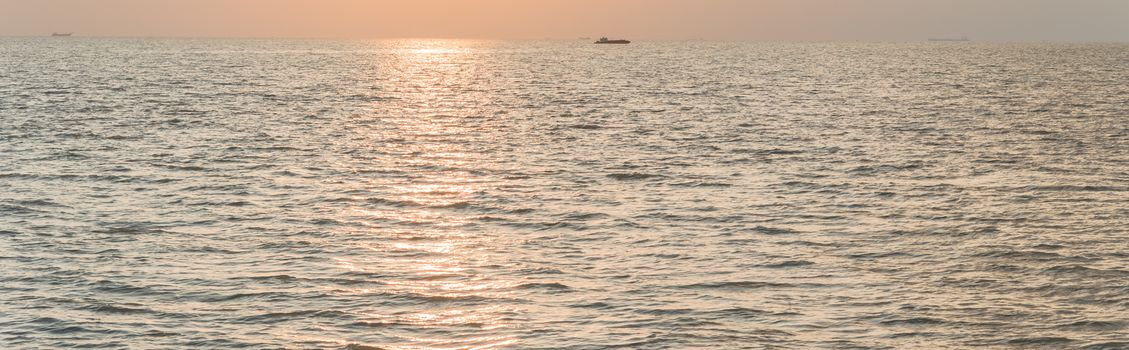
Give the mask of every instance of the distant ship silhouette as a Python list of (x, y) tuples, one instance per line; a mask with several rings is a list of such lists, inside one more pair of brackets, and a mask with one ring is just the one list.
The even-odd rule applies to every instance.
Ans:
[(51, 37), (68, 37), (72, 36), (72, 33), (52, 33)]
[(595, 44), (628, 44), (631, 42), (628, 40), (624, 40), (620, 39), (614, 40), (610, 40), (606, 37), (602, 37), (597, 41), (596, 40)]

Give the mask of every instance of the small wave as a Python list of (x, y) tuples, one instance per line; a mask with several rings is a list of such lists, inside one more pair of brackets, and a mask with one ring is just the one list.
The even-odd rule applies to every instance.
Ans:
[(204, 297), (204, 298), (199, 299), (204, 302), (223, 302), (236, 300), (249, 299), (257, 300), (262, 299), (282, 299), (286, 298), (286, 294), (275, 292), (252, 292), (250, 293), (238, 293), (226, 295)]
[(310, 224), (321, 226), (343, 226), (347, 223), (338, 220), (323, 218), (316, 219), (310, 220)]
[(159, 228), (152, 227), (142, 224), (130, 224), (132, 225), (116, 226), (111, 226), (93, 230), (90, 232), (103, 234), (126, 235), (135, 235), (158, 234), (165, 234), (170, 232)]
[(662, 178), (666, 176), (656, 174), (636, 173), (613, 173), (606, 176), (613, 179), (624, 181), (631, 180), (642, 180), (656, 178)]
[(1080, 265), (1061, 265), (1048, 268), (1044, 270), (1044, 273), (1055, 275), (1061, 275), (1066, 274), (1081, 275), (1091, 277), (1129, 278), (1129, 271), (1114, 269), (1100, 269), (1092, 268)]
[(742, 154), (767, 155), (796, 155), (805, 153), (799, 150), (775, 149), (747, 149), (742, 148), (738, 149), (734, 149), (729, 152), (733, 153)]
[[(663, 337), (652, 336), (642, 340), (633, 341), (617, 343), (611, 343), (607, 344), (602, 348), (616, 348), (639, 349), (662, 348), (666, 347), (657, 346), (658, 344), (666, 341)], [(646, 327), (646, 325), (624, 325), (623, 327), (629, 327), (633, 328), (640, 327)]]
[(152, 164), (152, 165), (178, 171), (206, 171), (210, 169), (201, 166), (193, 165), (186, 165), (164, 164)]
[(409, 200), (393, 200), (381, 198), (369, 198), (364, 201), (373, 204), (382, 204), (394, 207), (428, 208), (433, 209), (465, 209), (470, 207), (474, 204), (466, 201), (448, 202), (438, 202), (433, 204), (425, 203)]
[(237, 341), (230, 339), (221, 338), (219, 339), (206, 339), (189, 341), (182, 344), (177, 344), (184, 348), (191, 349), (226, 349), (249, 348), (255, 347), (262, 348), (262, 344), (256, 344)]
[(761, 226), (757, 226), (751, 229), (751, 230), (757, 233), (765, 234), (770, 235), (780, 235), (795, 234), (799, 233), (799, 231), (783, 228), (769, 227)]
[(579, 231), (583, 231), (588, 229), (588, 226), (581, 224), (558, 221), (553, 222), (524, 223), (515, 223), (507, 225), (509, 226), (533, 228), (539, 230), (568, 229)]
[(910, 164), (898, 165), (888, 165), (890, 164), (874, 166), (859, 166), (846, 171), (848, 174), (861, 175), (875, 175), (885, 173), (895, 172), (920, 169), (924, 167), (924, 165), (920, 163), (908, 163)]
[(573, 124), (575, 125), (570, 125), (568, 126), (569, 128), (585, 130), (594, 130), (603, 129), (604, 127), (599, 125), (593, 124)]
[(248, 150), (257, 151), (284, 151), (289, 152), (300, 151), (305, 152), (312, 151), (312, 149), (292, 147), (290, 146), (264, 146), (262, 147), (254, 147), (248, 148)]
[(62, 152), (40, 159), (42, 160), (59, 160), (78, 161), (91, 159), (91, 156), (86, 155), (81, 153), (70, 151)]
[(66, 132), (62, 133), (55, 134), (55, 137), (62, 138), (98, 138), (98, 135), (91, 132), (79, 133), (81, 132)]
[(484, 222), (505, 222), (510, 221), (509, 219), (501, 217), (486, 215), (482, 216), (479, 216), (475, 218), (477, 221)]
[(473, 205), (469, 202), (461, 201), (463, 202), (455, 202), (439, 204), (424, 205), (423, 207), (427, 208), (438, 209), (464, 209), (469, 208)]
[(95, 282), (94, 290), (111, 293), (133, 295), (161, 295), (168, 294), (170, 293), (148, 286), (138, 286), (106, 280)]
[(515, 287), (518, 289), (544, 289), (560, 291), (567, 291), (573, 289), (566, 285), (559, 283), (523, 283)]
[(932, 332), (900, 332), (896, 333), (892, 333), (882, 337), (892, 339), (908, 338), (925, 337), (934, 336), (938, 333)]
[(812, 262), (803, 260), (792, 260), (790, 261), (786, 261), (778, 263), (770, 264), (760, 265), (760, 267), (771, 268), (782, 268), (797, 267), (813, 265), (816, 263)]
[(342, 274), (346, 276), (359, 277), (369, 279), (377, 279), (389, 277), (387, 275), (379, 273), (374, 272), (358, 271), (349, 271)]
[(676, 183), (672, 184), (672, 186), (685, 187), (730, 187), (734, 186), (731, 184), (720, 182), (702, 182), (693, 181), (689, 182)]
[(643, 309), (635, 310), (636, 313), (651, 315), (681, 315), (693, 313), (696, 311), (693, 309), (680, 308), (682, 309)]
[(1073, 339), (1062, 337), (1030, 337), (1026, 338), (1017, 338), (1006, 341), (1007, 344), (1014, 345), (1034, 346), (1049, 345), (1055, 344), (1056, 346), (1075, 342)]
[(235, 321), (246, 323), (277, 323), (297, 319), (328, 318), (337, 319), (350, 317), (352, 316), (344, 312), (333, 310), (298, 310), (300, 311), (280, 312), (275, 312), (239, 318)]
[(755, 289), (778, 288), (784, 288), (795, 287), (798, 285), (787, 283), (751, 281), (733, 281), (731, 282), (718, 282), (698, 283), (680, 286), (683, 288), (692, 289)]
[(912, 318), (896, 318), (885, 320), (879, 321), (879, 324), (890, 326), (891, 325), (936, 325), (948, 323), (942, 319), (927, 317), (914, 317)]
[(242, 192), (247, 190), (246, 186), (237, 184), (221, 185), (205, 184), (207, 185), (197, 185), (184, 187), (178, 190), (185, 192), (204, 191), (213, 191), (230, 193), (235, 192)]
[(43, 212), (44, 211), (23, 206), (7, 204), (0, 204), (0, 213), (15, 214), (28, 214), (32, 213)]
[(1062, 324), (1055, 327), (1059, 329), (1075, 331), (1108, 331), (1125, 329), (1125, 323), (1117, 321), (1090, 321), (1079, 321), (1066, 324)]
[(241, 280), (266, 281), (270, 281), (291, 282), (299, 280), (299, 278), (290, 275), (284, 274), (277, 275), (258, 276), (246, 277), (235, 277), (231, 279)]
[(570, 305), (570, 307), (577, 308), (584, 308), (604, 310), (615, 308), (608, 303), (600, 302), (594, 302), (592, 303), (586, 303), (576, 304)]
[(987, 257), (1014, 260), (1045, 261), (1060, 261), (1064, 260), (1079, 261), (1085, 261), (1092, 260), (1091, 258), (1066, 256), (1052, 252), (1033, 250), (1007, 250), (1003, 251), (993, 251), (976, 254), (975, 257)]
[(519, 270), (521, 275), (560, 275), (566, 273), (559, 269), (553, 268), (541, 267), (539, 268), (528, 268)]
[[(817, 242), (812, 242), (809, 240), (798, 239), (796, 240), (780, 240), (776, 244), (785, 245), (798, 245), (818, 247), (837, 247), (841, 245), (833, 243)], [(752, 243), (757, 241), (754, 239), (745, 239)]]
[(83, 327), (77, 326), (60, 326), (56, 327), (48, 327), (41, 329), (49, 333), (56, 334), (84, 333), (95, 332), (95, 331)]
[(1113, 342), (1105, 342), (1093, 343), (1087, 344), (1082, 346), (1081, 349), (1088, 350), (1120, 350), (1129, 349), (1129, 342), (1121, 342), (1115, 341)]
[(583, 221), (597, 219), (601, 219), (608, 218), (609, 215), (602, 213), (577, 213), (566, 216), (565, 219), (570, 220), (576, 220)]
[(118, 175), (105, 175), (89, 174), (85, 175), (75, 174), (63, 174), (47, 175), (37, 174), (15, 173), (0, 173), (0, 179), (7, 178), (34, 180), (53, 180), (76, 181), (101, 181), (115, 183), (129, 183), (143, 181), (142, 178)]
[(203, 253), (226, 254), (239, 254), (243, 252), (237, 251), (208, 246), (199, 246), (197, 247), (188, 247), (183, 250), (183, 252), (198, 253)]
[(722, 309), (709, 312), (708, 313), (724, 317), (739, 319), (747, 319), (757, 317), (772, 313), (764, 310), (741, 307), (732, 307), (730, 308)]
[(385, 350), (385, 348), (374, 346), (351, 343), (353, 344), (349, 344), (342, 349), (344, 350)]
[(847, 255), (847, 257), (851, 259), (866, 260), (873, 260), (887, 258), (908, 256), (911, 255), (903, 252), (894, 251), (889, 252), (876, 252), (860, 253)]
[(144, 138), (142, 136), (134, 135), (108, 135), (110, 136), (105, 136), (104, 139), (109, 140), (121, 141), (122, 140), (140, 140)]
[(357, 197), (333, 197), (331, 198), (319, 197), (306, 202), (309, 203), (354, 203), (367, 201), (365, 199)]
[(251, 202), (247, 201), (229, 201), (213, 202), (208, 201), (202, 202), (189, 203), (185, 205), (192, 206), (208, 206), (210, 207), (223, 206), (238, 207), (251, 206), (255, 205)]
[(1020, 188), (1023, 190), (1041, 192), (1124, 192), (1129, 191), (1129, 187), (1109, 186), (1083, 185), (1055, 185), (1051, 186), (1027, 186)]
[(49, 324), (65, 322), (63, 320), (51, 317), (39, 317), (26, 322), (29, 322), (27, 323), (40, 324)]
[(161, 315), (161, 317), (186, 317), (185, 315), (171, 314), (143, 307), (130, 307), (107, 304), (96, 304), (82, 307), (78, 309), (99, 313), (108, 314), (135, 315), (133, 314), (154, 314)]
[(512, 302), (512, 299), (506, 299), (475, 295), (442, 295), (415, 293), (398, 293), (390, 295), (394, 298), (415, 302), (438, 303), (466, 303), (473, 304), (489, 302)]
[[(381, 283), (374, 280), (374, 274), (352, 274), (353, 276), (361, 275), (362, 279), (344, 278), (311, 278), (295, 277), (290, 275), (282, 274), (280, 275), (259, 276), (245, 277), (233, 277), (232, 280), (246, 280), (269, 284), (285, 285), (297, 283), (308, 283), (318, 285), (332, 284), (345, 285), (377, 284)], [(262, 295), (267, 295), (271, 293), (251, 293), (238, 295), (239, 298), (248, 297), (256, 297)]]

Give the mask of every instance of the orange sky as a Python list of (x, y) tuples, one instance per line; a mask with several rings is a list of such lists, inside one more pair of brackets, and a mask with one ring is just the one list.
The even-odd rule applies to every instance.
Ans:
[(979, 40), (1020, 41), (1129, 41), (1129, 0), (402, 0), (0, 0), (0, 35), (44, 35), (53, 32), (75, 32), (79, 35), (98, 36), (278, 37), (467, 38), (535, 39), (606, 35), (639, 39), (798, 40), (920, 40), (927, 37), (967, 35)]

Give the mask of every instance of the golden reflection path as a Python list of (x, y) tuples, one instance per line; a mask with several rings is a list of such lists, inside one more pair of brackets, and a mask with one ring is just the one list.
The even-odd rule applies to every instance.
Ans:
[(457, 89), (472, 83), (464, 80), (473, 69), (465, 65), (474, 48), (465, 41), (420, 40), (401, 42), (387, 70), (397, 75), (388, 79), (388, 92), (396, 96), (394, 102), (376, 104), (372, 118), (380, 119), (370, 127), (355, 132), (363, 133), (359, 139), (380, 145), (385, 156), (375, 159), (372, 166), (387, 169), (411, 169), (406, 177), (377, 177), (365, 182), (365, 191), (379, 195), (379, 199), (363, 201), (352, 207), (346, 215), (364, 222), (370, 236), (359, 248), (369, 253), (360, 258), (338, 261), (341, 268), (368, 274), (392, 276), (383, 280), (379, 294), (367, 289), (350, 291), (360, 295), (403, 297), (416, 303), (391, 309), (375, 308), (363, 314), (364, 321), (394, 326), (377, 332), (397, 331), (398, 341), (369, 345), (387, 349), (491, 349), (513, 344), (518, 340), (505, 330), (515, 326), (507, 321), (516, 311), (510, 306), (491, 304), (491, 300), (506, 298), (517, 283), (489, 271), (497, 258), (482, 251), (492, 239), (463, 229), (474, 221), (474, 216), (462, 210), (474, 203), (476, 194), (489, 189), (492, 181), (473, 171), (484, 155), (467, 148), (482, 131), (459, 120), (485, 101), (469, 99)]

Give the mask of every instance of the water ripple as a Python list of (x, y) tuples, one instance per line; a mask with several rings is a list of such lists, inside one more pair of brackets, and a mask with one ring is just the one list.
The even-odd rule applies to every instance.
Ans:
[(1, 38), (0, 48), (0, 333), (5, 348), (311, 348), (352, 349), (857, 348), (1125, 349), (1129, 302), (1126, 231), (1129, 226), (1129, 125), (1123, 96), (1129, 96), (1129, 46), (1108, 44), (968, 44), (646, 42), (613, 48), (571, 42), (108, 39)]

